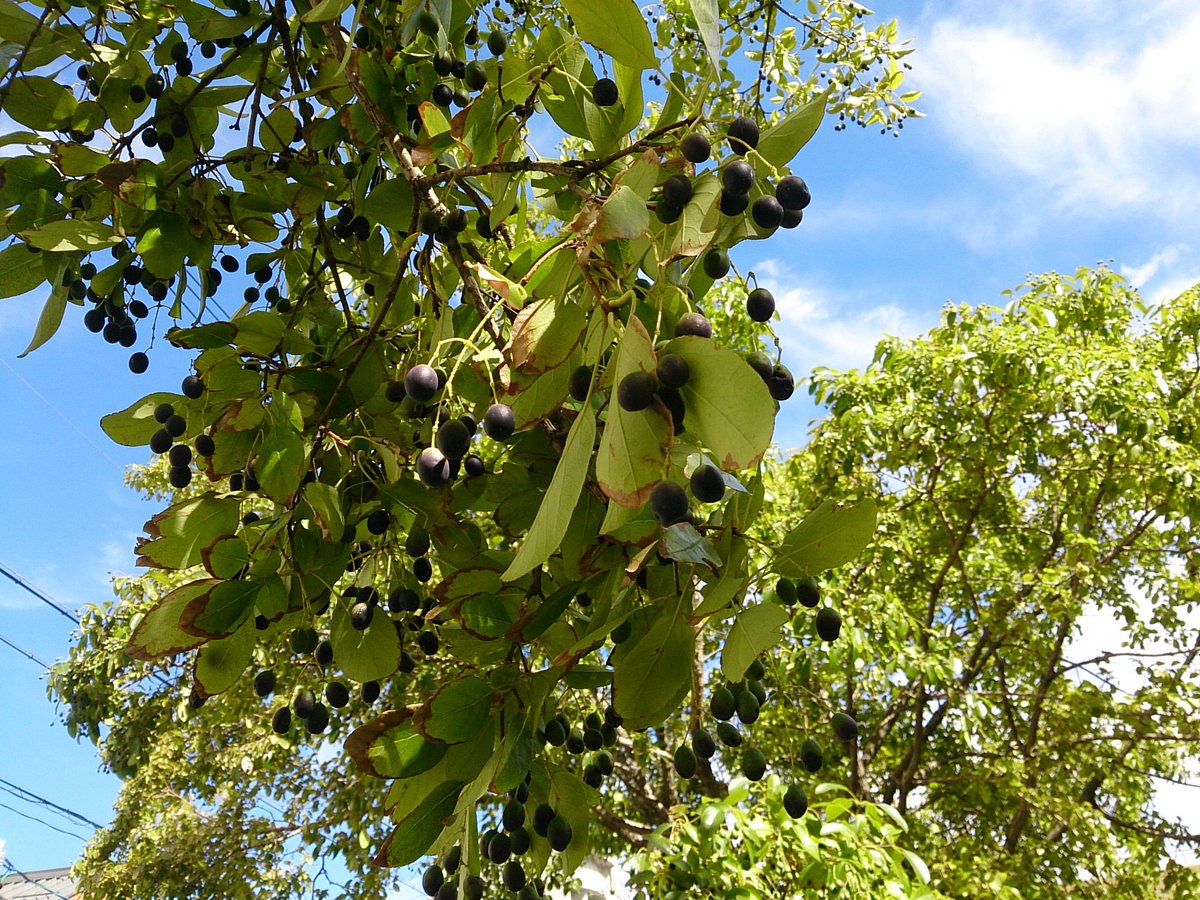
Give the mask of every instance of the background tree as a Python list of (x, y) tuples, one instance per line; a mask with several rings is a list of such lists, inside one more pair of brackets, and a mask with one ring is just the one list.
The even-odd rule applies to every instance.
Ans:
[[(822, 581), (823, 601), (842, 613), (841, 636), (831, 643), (814, 636), (812, 612), (802, 609), (768, 663), (767, 680), (777, 686), (752, 731), (778, 772), (803, 769), (798, 739), (841, 709), (857, 718), (860, 733), (852, 742), (823, 741), (826, 778), (843, 782), (855, 798), (892, 804), (911, 824), (910, 846), (929, 863), (934, 887), (953, 897), (1144, 897), (1161, 879), (1167, 896), (1194, 897), (1198, 875), (1174, 860), (1200, 839), (1155, 811), (1154, 784), (1189, 784), (1195, 755), (1197, 631), (1185, 622), (1197, 591), (1193, 521), (1200, 509), (1195, 443), (1200, 355), (1200, 288), (1149, 310), (1117, 274), (1099, 269), (1037, 278), (1017, 290), (1007, 308), (948, 307), (939, 326), (916, 340), (885, 339), (864, 372), (817, 371), (811, 392), (828, 410), (806, 447), (769, 475), (759, 537), (766, 543), (821, 503), (865, 495), (879, 500), (879, 526), (867, 554)], [(1078, 643), (1088, 613), (1112, 616), (1125, 629), (1125, 644), (1091, 651)]]
[[(4, 137), (23, 152), (3, 163), (0, 287), (6, 296), (51, 286), (30, 350), (51, 338), (72, 305), (85, 307), (84, 326), (127, 349), (132, 370), (145, 371), (160, 334), (197, 356), (178, 393), (154, 392), (103, 422), (113, 440), (164, 455), (172, 494), (137, 549), (151, 575), (123, 586), (123, 603), (87, 619), (78, 658), (55, 678), (74, 727), (103, 742), (106, 761), (129, 779), (117, 826), (92, 846), (89, 895), (238, 894), (255, 871), (278, 893), (305, 887), (277, 863), (289, 840), (360, 863), (383, 810), (395, 823), (375, 859), (393, 867), (460, 846), (463, 863), (442, 868), (469, 896), (486, 857), (499, 866), (524, 839), (530, 852), (503, 865), (505, 884), (567, 876), (588, 850), (591, 816), (607, 797), (578, 757), (580, 739), (594, 770), (621, 735), (662, 724), (692, 689), (697, 636), (731, 614), (752, 635), (779, 614), (754, 598), (766, 571), (748, 568), (745, 530), (763, 500), (759, 472), (778, 405), (795, 387), (776, 356), (747, 359), (711, 340), (704, 299), (737, 243), (800, 224), (809, 190), (785, 168), (830, 110), (844, 120), (895, 127), (908, 115), (894, 22), (869, 31), (857, 4), (667, 4), (648, 18), (629, 0), (478, 6), (472, 3), (139, 3), (4, 5), (0, 35), (16, 52), (0, 86), (0, 106), (23, 130)], [(869, 528), (832, 558), (798, 544), (802, 529), (782, 539), (772, 564), (781, 573), (822, 569), (853, 556)], [(357, 770), (392, 780), (390, 790), (329, 791), (347, 765), (321, 758), (327, 737), (347, 736)], [(558, 159), (532, 155), (527, 137), (540, 117), (569, 136)], [(504, 807), (529, 810), (530, 826), (476, 833)], [(388, 711), (364, 725), (365, 706), (345, 711), (352, 686), (368, 705), (386, 691)], [(165, 785), (181, 800), (159, 817), (144, 802)], [(309, 761), (312, 782), (284, 778), (290, 761)], [(307, 808), (301, 816), (269, 812), (285, 796)], [(744, 43), (757, 70), (728, 63)], [(761, 296), (750, 319), (770, 318)]]

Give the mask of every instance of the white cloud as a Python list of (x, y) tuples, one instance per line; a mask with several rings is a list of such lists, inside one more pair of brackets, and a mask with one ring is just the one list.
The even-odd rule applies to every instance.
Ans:
[[(1091, 216), (1112, 217), (1136, 211), (1176, 220), (1200, 218), (1200, 100), (1191, 71), (1194, 47), (1200, 44), (1200, 5), (1148, 4), (1138, 19), (1097, 13), (1098, 3), (1074, 3), (1054, 14), (1043, 4), (1022, 3), (1014, 10), (973, 15), (962, 13), (935, 21), (922, 42), (913, 81), (925, 91), (923, 102), (933, 126), (943, 129), (959, 149), (996, 174), (1024, 176), (1027, 186), (1017, 189), (1024, 202), (1056, 206)], [(996, 184), (997, 191), (1012, 191), (1006, 184)]]
[(818, 366), (840, 369), (863, 368), (871, 361), (878, 341), (886, 335), (910, 337), (927, 330), (935, 321), (893, 301), (876, 303), (802, 282), (802, 278), (785, 263), (775, 259), (767, 259), (754, 266), (759, 282), (774, 294), (781, 321), (776, 326), (782, 345), (789, 349), (798, 348), (804, 356), (786, 361), (795, 374), (801, 375)]

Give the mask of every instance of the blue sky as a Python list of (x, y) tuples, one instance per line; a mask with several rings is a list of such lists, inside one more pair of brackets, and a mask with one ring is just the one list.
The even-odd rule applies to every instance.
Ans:
[[(778, 299), (786, 361), (797, 374), (822, 364), (836, 368), (864, 365), (881, 334), (915, 335), (934, 324), (944, 302), (995, 303), (1030, 272), (1067, 271), (1106, 260), (1154, 299), (1176, 293), (1200, 280), (1200, 105), (1191, 68), (1200, 37), (1200, 8), (1191, 0), (1131, 4), (1090, 0), (1009, 2), (880, 2), (875, 9), (916, 40), (911, 83), (926, 92), (918, 105), (929, 117), (908, 123), (900, 140), (873, 132), (822, 130), (793, 166), (809, 183), (814, 198), (802, 227), (738, 252), (738, 267), (753, 269)], [(99, 418), (156, 388), (174, 389), (186, 370), (186, 357), (165, 347), (155, 350), (146, 376), (128, 374), (125, 352), (86, 332), (74, 307), (56, 340), (24, 360), (17, 360), (33, 329), (41, 304), (27, 298), (0, 301), (0, 504), (0, 561), (70, 608), (108, 598), (108, 572), (131, 572), (135, 536), (155, 509), (122, 486), (123, 467), (149, 454), (112, 445), (98, 428)], [(38, 666), (0, 645), (0, 777), (103, 822), (118, 786), (115, 778), (101, 774), (92, 748), (72, 742), (47, 702)], [(6, 580), (0, 580), (0, 633), (46, 660), (62, 658), (69, 645), (70, 623)], [(0, 807), (0, 835), (14, 864), (27, 870), (69, 864), (83, 844)], [(799, 445), (814, 411), (799, 391), (779, 418), (778, 440), (784, 447)], [(65, 828), (63, 820), (0, 792), (0, 802)]]

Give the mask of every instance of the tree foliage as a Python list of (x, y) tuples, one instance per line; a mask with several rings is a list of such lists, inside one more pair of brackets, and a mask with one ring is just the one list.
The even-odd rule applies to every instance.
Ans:
[[(746, 531), (763, 502), (761, 470), (779, 403), (794, 391), (793, 375), (764, 353), (749, 360), (711, 335), (705, 300), (735, 246), (799, 224), (810, 194), (787, 167), (826, 117), (897, 128), (908, 115), (895, 22), (869, 29), (857, 4), (667, 3), (644, 12), (628, 0), (480, 5), (471, 2), (79, 3), (62, 0), (36, 7), (4, 2), (0, 21), (9, 67), (0, 85), (0, 104), (14, 123), (0, 191), (7, 245), (0, 253), (3, 296), (50, 287), (29, 353), (82, 306), (84, 326), (134, 351), (129, 368), (144, 372), (161, 337), (195, 357), (180, 391), (155, 391), (102, 421), (113, 440), (163, 455), (169, 504), (149, 521), (136, 551), (149, 574), (121, 586), (121, 603), (88, 616), (77, 658), (54, 678), (71, 726), (101, 743), (107, 765), (127, 778), (115, 826), (96, 839), (85, 868), (90, 896), (237, 894), (254, 877), (275, 894), (303, 893), (306, 884), (281, 860), (297, 840), (317, 857), (398, 866), (460, 846), (462, 888), (509, 837), (478, 839), (507, 796), (554, 810), (555, 823), (535, 829), (520, 877), (566, 878), (589, 850), (593, 809), (607, 806), (593, 773), (545, 739), (552, 720), (592, 757), (630, 733), (663, 725), (690, 693), (706, 634), (739, 634), (732, 655), (751, 658), (761, 645), (763, 568), (750, 568)], [(798, 536), (784, 538), (779, 566), (815, 572), (836, 563)], [(705, 465), (716, 467), (720, 501), (697, 503), (683, 486)], [(563, 133), (558, 157), (535, 151), (535, 135)], [(834, 556), (844, 562), (870, 536), (864, 532)], [(759, 346), (759, 322), (734, 332)], [(353, 765), (324, 753), (341, 741)]]
[[(847, 785), (855, 797), (892, 804), (910, 823), (912, 846), (929, 864), (935, 886), (951, 896), (1048, 897), (1141, 897), (1163, 877), (1170, 896), (1193, 896), (1196, 872), (1172, 861), (1200, 838), (1155, 810), (1155, 787), (1178, 791), (1190, 782), (1198, 735), (1194, 730), (1196, 633), (1186, 622), (1197, 600), (1194, 520), (1200, 509), (1196, 447), (1200, 290), (1150, 309), (1116, 274), (1104, 268), (1035, 278), (1015, 292), (1006, 308), (949, 306), (939, 326), (917, 340), (886, 339), (864, 372), (817, 371), (810, 389), (828, 411), (806, 447), (773, 478), (761, 520), (777, 533), (816, 503), (866, 493), (880, 503), (879, 526), (868, 552), (824, 581), (822, 588), (844, 615), (841, 639), (814, 655), (815, 644), (780, 655), (778, 681), (791, 687), (763, 708), (763, 732), (773, 735), (838, 708), (850, 711), (863, 726), (846, 759)], [(1123, 642), (1094, 647), (1096, 627), (1112, 621)]]

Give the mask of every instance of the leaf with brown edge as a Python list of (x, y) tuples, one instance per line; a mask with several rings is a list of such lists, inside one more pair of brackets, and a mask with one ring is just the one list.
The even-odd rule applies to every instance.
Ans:
[(135, 659), (149, 661), (176, 654), (195, 647), (204, 642), (205, 638), (185, 632), (179, 625), (184, 610), (193, 601), (221, 583), (218, 579), (202, 579), (182, 585), (167, 594), (138, 621), (124, 650), (125, 654)]

